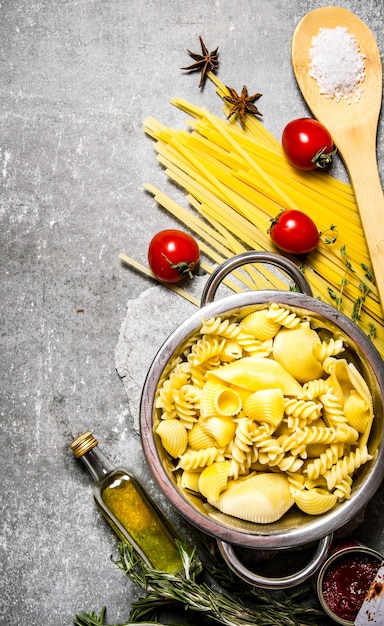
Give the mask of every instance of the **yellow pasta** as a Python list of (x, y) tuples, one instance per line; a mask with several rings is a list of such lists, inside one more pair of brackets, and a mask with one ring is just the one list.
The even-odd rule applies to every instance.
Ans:
[(344, 349), (343, 340), (339, 339), (335, 339), (331, 338), (328, 342), (324, 341), (313, 346), (313, 353), (316, 359), (321, 362), (330, 357), (340, 354)]
[[(336, 243), (330, 244), (321, 241), (319, 247), (304, 261), (297, 261), (309, 280), (315, 296), (333, 304), (353, 319), (372, 339), (380, 352), (384, 354), (384, 323), (376, 286), (373, 279), (369, 255), (351, 185), (319, 172), (299, 172), (288, 163), (280, 144), (257, 119), (248, 118), (244, 129), (181, 99), (175, 99), (171, 103), (190, 116), (188, 131), (168, 128), (153, 118), (145, 120), (145, 132), (153, 139), (159, 160), (169, 178), (185, 189), (187, 201), (192, 209), (187, 210), (149, 183), (143, 185), (166, 210), (197, 234), (202, 252), (216, 263), (248, 249), (274, 250), (267, 232), (271, 220), (284, 208), (297, 208), (316, 216), (318, 227), (323, 232), (336, 223), (338, 235)], [(255, 288), (281, 288), (281, 278), (265, 267), (257, 275), (250, 269), (238, 274), (240, 285), (230, 285), (235, 290), (243, 290), (253, 283)], [(229, 92), (216, 76), (209, 74), (223, 99)]]
[[(302, 318), (276, 302), (257, 310), (258, 315), (247, 314), (244, 318), (233, 316), (224, 320), (219, 317), (203, 320), (201, 328), (190, 338), (182, 356), (172, 360), (172, 366), (161, 379), (156, 395), (157, 419), (154, 426), (164, 448), (175, 461), (175, 470), (179, 487), (197, 494), (224, 513), (257, 523), (269, 523), (281, 517), (294, 504), (307, 514), (320, 515), (351, 496), (355, 471), (374, 458), (375, 450), (369, 451), (367, 445), (374, 417), (372, 397), (368, 386), (355, 365), (340, 357), (344, 349), (343, 342), (334, 336), (323, 341), (308, 317)], [(304, 335), (312, 350), (312, 359), (319, 365), (312, 370), (313, 377), (302, 384), (287, 370), (292, 368), (288, 362), (284, 366), (274, 358), (283, 335), (300, 337), (293, 344), (304, 350)], [(268, 344), (271, 350), (267, 356), (248, 356), (248, 331), (264, 338), (253, 340)], [(276, 313), (280, 321), (268, 323), (269, 316)], [(277, 505), (272, 483), (281, 496)], [(273, 328), (274, 334), (265, 340)]]
[(313, 380), (307, 382), (303, 384), (303, 390), (299, 398), (305, 400), (313, 400), (324, 394), (329, 389), (330, 385), (328, 379), (319, 379)]
[(248, 396), (244, 403), (244, 413), (249, 417), (261, 423), (271, 424), (275, 429), (279, 426), (284, 416), (284, 396), (282, 390), (278, 388), (276, 389), (263, 389), (255, 392)]
[(169, 420), (162, 420), (156, 427), (155, 431), (161, 439), (162, 445), (165, 449), (172, 457), (176, 458), (182, 455), (186, 451), (188, 440), (187, 431), (179, 419), (171, 419)]
[(221, 353), (225, 344), (225, 339), (221, 339), (221, 340), (216, 337), (203, 336), (203, 337), (195, 343), (192, 347), (191, 351), (188, 356), (188, 360), (191, 365), (195, 367), (203, 364), (210, 359), (214, 358)]
[(191, 470), (199, 468), (203, 468), (208, 465), (210, 465), (214, 462), (218, 460), (224, 460), (219, 449), (213, 446), (214, 447), (207, 448), (203, 450), (196, 450), (188, 449), (180, 456), (178, 464), (176, 469), (184, 469)]
[(271, 359), (255, 357), (246, 357), (229, 364), (207, 372), (207, 379), (217, 379), (242, 387), (251, 391), (255, 391), (265, 388), (280, 388), (285, 395), (298, 395), (301, 391), (301, 387), (297, 381), (277, 362)]
[(232, 339), (237, 337), (241, 331), (238, 324), (230, 323), (228, 319), (222, 321), (220, 317), (213, 317), (206, 321), (203, 321), (200, 331), (201, 334), (206, 335), (212, 334), (227, 338), (231, 338)]
[(322, 415), (325, 422), (328, 426), (336, 426), (347, 422), (347, 419), (344, 413), (344, 409), (343, 402), (339, 395), (335, 394), (333, 391), (333, 387), (330, 387), (319, 399), (321, 400), (323, 407), (323, 413)]
[(262, 357), (267, 357), (271, 355), (272, 349), (273, 344), (271, 339), (262, 341), (258, 339), (253, 335), (244, 333), (238, 337), (237, 341), (239, 346), (243, 349), (247, 356)]
[(235, 483), (221, 494), (219, 498), (209, 500), (210, 503), (224, 513), (245, 520), (263, 524), (275, 521), (281, 517), (293, 505), (293, 500), (288, 480), (283, 474), (274, 474), (262, 473), (255, 476), (251, 476), (247, 480)]
[(207, 448), (214, 447), (216, 446), (216, 441), (209, 433), (204, 431), (201, 425), (201, 420), (196, 422), (188, 432), (188, 444), (189, 448), (196, 450), (203, 450)]
[(292, 329), (299, 325), (301, 321), (297, 315), (286, 308), (279, 305), (275, 303), (271, 303), (267, 313), (269, 319), (279, 325), (289, 329)]
[(197, 494), (200, 493), (198, 485), (199, 479), (201, 472), (199, 471), (188, 470), (184, 470), (181, 475), (179, 475), (178, 481), (179, 487), (183, 490), (191, 491)]
[(268, 310), (262, 309), (263, 310), (256, 311), (246, 316), (240, 323), (240, 327), (253, 335), (261, 341), (270, 339), (274, 337), (280, 328), (280, 324), (269, 317)]
[(334, 507), (337, 501), (337, 495), (333, 494), (326, 490), (317, 488), (306, 490), (300, 490), (293, 493), (293, 499), (296, 505), (303, 511), (311, 515), (319, 515), (325, 513)]
[[(323, 409), (323, 404), (320, 402), (309, 400), (305, 400), (297, 398), (285, 398), (285, 413), (288, 419), (287, 418), (288, 427), (292, 429), (294, 424), (303, 427), (316, 420), (322, 415)], [(296, 420), (299, 420), (294, 422), (289, 419), (293, 417)]]
[(335, 464), (344, 454), (345, 447), (343, 443), (335, 442), (327, 448), (320, 454), (318, 458), (312, 460), (303, 468), (303, 473), (307, 475), (309, 481), (316, 480)]
[(353, 390), (345, 401), (344, 406), (345, 415), (348, 423), (360, 433), (364, 433), (368, 426), (371, 415), (371, 407), (357, 392)]
[(367, 446), (361, 449), (358, 448), (353, 452), (345, 456), (341, 459), (328, 470), (325, 472), (324, 476), (327, 482), (328, 489), (331, 490), (335, 487), (337, 483), (350, 476), (359, 468), (373, 458), (368, 452)]
[(319, 336), (310, 326), (309, 322), (303, 322), (292, 329), (284, 328), (277, 333), (274, 339), (273, 350), (273, 358), (283, 366), (286, 371), (296, 378), (300, 383), (304, 383), (314, 379), (320, 378), (324, 372), (322, 365), (315, 355), (315, 348), (321, 344)]
[(228, 445), (235, 435), (236, 427), (235, 423), (232, 417), (222, 415), (219, 417), (210, 417), (207, 419), (202, 419), (201, 424), (202, 430), (216, 441), (216, 444), (220, 449)]
[(200, 404), (200, 415), (204, 418), (220, 415), (225, 416), (234, 416), (238, 414), (242, 407), (242, 403), (239, 395), (234, 389), (230, 389), (225, 385), (220, 385), (208, 380), (205, 384), (202, 390)]
[(230, 461), (220, 461), (222, 462), (217, 462), (203, 469), (199, 477), (198, 484), (198, 488), (201, 494), (208, 500), (217, 500), (220, 496), (221, 492), (227, 487), (230, 470)]
[(197, 421), (197, 415), (198, 409), (194, 401), (195, 399), (195, 395), (191, 400), (190, 395), (190, 391), (191, 385), (185, 385), (182, 389), (174, 391), (173, 395), (175, 411), (180, 420), (181, 420), (186, 428), (191, 428), (193, 424)]

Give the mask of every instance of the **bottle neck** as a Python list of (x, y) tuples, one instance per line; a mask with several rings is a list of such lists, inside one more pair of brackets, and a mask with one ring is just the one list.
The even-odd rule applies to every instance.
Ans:
[(80, 457), (82, 461), (91, 475), (95, 481), (101, 480), (105, 476), (114, 469), (114, 467), (100, 449), (96, 446)]
[(113, 466), (105, 456), (98, 447), (98, 442), (93, 435), (91, 431), (86, 431), (71, 442), (70, 446), (76, 458), (80, 458), (85, 465), (95, 481), (99, 481), (115, 468)]

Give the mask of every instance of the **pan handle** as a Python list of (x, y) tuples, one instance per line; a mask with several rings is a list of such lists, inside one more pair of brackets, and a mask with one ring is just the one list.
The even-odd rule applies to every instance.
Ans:
[(215, 269), (209, 277), (202, 292), (201, 303), (202, 307), (213, 301), (216, 292), (220, 284), (227, 275), (235, 269), (249, 263), (268, 263), (282, 270), (292, 278), (296, 285), (299, 291), (307, 295), (312, 296), (312, 290), (306, 279), (302, 273), (293, 262), (279, 254), (271, 252), (253, 251), (249, 251), (235, 256), (225, 261)]
[(228, 566), (239, 578), (252, 585), (267, 589), (284, 589), (293, 587), (302, 583), (314, 574), (320, 567), (326, 559), (332, 542), (333, 535), (329, 534), (320, 540), (317, 548), (310, 562), (300, 570), (288, 576), (272, 578), (256, 574), (245, 566), (239, 559), (235, 552), (233, 545), (217, 539), (217, 542), (220, 553)]

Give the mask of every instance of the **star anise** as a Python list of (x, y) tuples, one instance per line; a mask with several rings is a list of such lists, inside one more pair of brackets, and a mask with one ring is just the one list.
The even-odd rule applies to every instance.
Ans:
[(263, 94), (258, 93), (248, 96), (248, 88), (244, 85), (240, 96), (232, 87), (227, 87), (230, 93), (230, 96), (224, 96), (224, 100), (231, 106), (227, 119), (236, 114), (239, 115), (241, 124), (243, 128), (245, 127), (246, 113), (250, 113), (256, 115), (262, 115), (262, 114), (253, 103)]
[(194, 53), (187, 49), (188, 54), (195, 60), (195, 63), (187, 67), (180, 68), (183, 70), (196, 71), (201, 71), (201, 76), (199, 86), (201, 89), (204, 86), (208, 72), (217, 69), (218, 65), (218, 46), (214, 51), (209, 52), (201, 36), (199, 36), (201, 46), (202, 54)]

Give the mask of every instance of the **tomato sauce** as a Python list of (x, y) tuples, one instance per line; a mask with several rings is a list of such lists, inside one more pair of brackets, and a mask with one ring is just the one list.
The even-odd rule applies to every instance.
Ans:
[(380, 566), (380, 561), (370, 554), (346, 554), (332, 564), (326, 572), (323, 579), (322, 585), (322, 589), (324, 600), (334, 614), (343, 619), (353, 622), (365, 598), (371, 584)]

